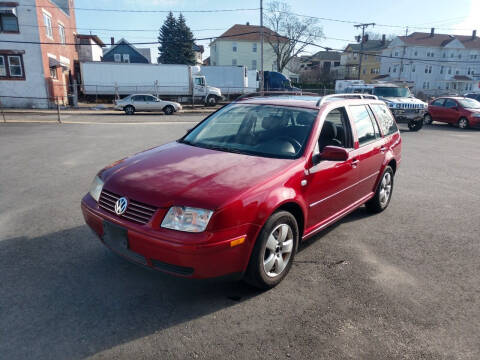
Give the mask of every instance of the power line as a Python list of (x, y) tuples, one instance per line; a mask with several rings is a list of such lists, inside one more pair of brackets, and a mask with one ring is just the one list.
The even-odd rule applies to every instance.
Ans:
[[(85, 11), (108, 12), (136, 13), (170, 13), (168, 12), (177, 13), (209, 13), (230, 12), (251, 11), (255, 11), (260, 9), (258, 8), (248, 8), (226, 9), (217, 9), (195, 10), (152, 10), (154, 9), (146, 10), (122, 9), (91, 8), (73, 7), (69, 7), (68, 6), (68, 10), (72, 9), (78, 11)], [(51, 5), (48, 5), (40, 7), (44, 8), (55, 8), (59, 9), (66, 10), (67, 8), (63, 8), (59, 6)], [(20, 4), (16, 6), (29, 7), (37, 7), (37, 5), (31, 4)]]

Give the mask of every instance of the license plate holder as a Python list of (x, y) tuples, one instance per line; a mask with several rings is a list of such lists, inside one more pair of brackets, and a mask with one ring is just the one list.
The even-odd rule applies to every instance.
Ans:
[(110, 248), (115, 252), (131, 260), (142, 264), (147, 266), (147, 262), (145, 257), (131, 250), (128, 237), (128, 230), (122, 226), (112, 223), (108, 221), (104, 220), (103, 223), (103, 234), (102, 239), (106, 245)]

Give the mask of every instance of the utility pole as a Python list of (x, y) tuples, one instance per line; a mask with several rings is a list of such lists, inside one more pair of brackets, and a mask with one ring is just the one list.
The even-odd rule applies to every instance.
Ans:
[(360, 80), (362, 67), (363, 53), (363, 46), (365, 39), (365, 29), (369, 27), (370, 26), (375, 26), (375, 23), (365, 23), (363, 24), (358, 24), (353, 26), (356, 28), (361, 28), (362, 30), (362, 34), (360, 46), (360, 56), (359, 63), (358, 80)]
[(263, 0), (260, 0), (260, 26), (261, 50), (260, 71), (260, 92), (263, 93), (264, 89), (264, 39), (263, 18)]

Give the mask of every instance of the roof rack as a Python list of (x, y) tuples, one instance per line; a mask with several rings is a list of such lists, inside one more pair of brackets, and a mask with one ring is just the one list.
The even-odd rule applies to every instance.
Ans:
[(241, 95), (234, 100), (235, 102), (243, 99), (255, 97), (274, 96), (279, 95), (306, 96), (312, 96), (319, 97), (320, 95), (315, 93), (309, 92), (305, 92), (300, 89), (299, 91), (272, 91), (254, 92)]
[(320, 106), (327, 100), (335, 98), (359, 99), (365, 99), (378, 100), (378, 97), (374, 95), (366, 94), (365, 94), (343, 93), (345, 94), (333, 94), (324, 96), (319, 99), (316, 105), (316, 106)]

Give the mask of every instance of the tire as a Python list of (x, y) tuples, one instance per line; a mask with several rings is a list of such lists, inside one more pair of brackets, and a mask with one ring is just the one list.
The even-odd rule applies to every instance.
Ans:
[[(244, 280), (255, 287), (266, 290), (274, 287), (282, 281), (289, 271), (291, 267), (297, 250), (299, 239), (299, 234), (297, 221), (291, 213), (284, 211), (278, 211), (269, 218), (262, 229), (257, 239), (252, 253)], [(283, 238), (281, 242), (277, 240)]]
[(135, 111), (135, 108), (131, 105), (127, 105), (124, 109), (125, 114), (130, 115), (134, 115)]
[(461, 129), (466, 129), (469, 127), (469, 123), (467, 118), (463, 117), (458, 120), (458, 127)]
[[(379, 213), (385, 210), (388, 206), (393, 192), (394, 178), (394, 174), (392, 169), (390, 166), (386, 166), (376, 190), (374, 197), (365, 204), (368, 211), (372, 213)], [(386, 191), (388, 185), (388, 193)]]
[(408, 123), (408, 127), (410, 131), (419, 131), (423, 126), (423, 120), (421, 121), (409, 121)]
[(432, 124), (433, 120), (430, 114), (426, 114), (424, 117), (423, 122), (425, 125), (429, 125)]
[(212, 95), (210, 95), (207, 97), (206, 104), (208, 106), (215, 106), (217, 104), (217, 100), (216, 96)]
[(175, 111), (174, 107), (171, 105), (167, 105), (163, 110), (164, 114), (167, 115), (172, 115)]

